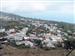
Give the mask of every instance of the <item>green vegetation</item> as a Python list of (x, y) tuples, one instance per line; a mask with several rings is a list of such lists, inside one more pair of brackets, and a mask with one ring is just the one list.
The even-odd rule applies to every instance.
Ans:
[(7, 33), (3, 32), (0, 32), (0, 37), (7, 36)]

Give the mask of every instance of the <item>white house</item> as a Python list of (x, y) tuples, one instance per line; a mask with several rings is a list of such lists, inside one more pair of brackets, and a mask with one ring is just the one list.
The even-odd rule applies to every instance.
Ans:
[(15, 29), (13, 28), (11, 30), (10, 28), (7, 32), (6, 30), (6, 33), (9, 34), (13, 32), (15, 32)]
[(26, 35), (26, 33), (28, 30), (27, 26), (26, 28), (23, 28), (21, 32), (20, 30), (20, 33)]
[(55, 47), (51, 40), (50, 39), (46, 39), (42, 41), (43, 47), (51, 48), (55, 48)]
[(4, 27), (3, 29), (0, 29), (0, 32), (5, 32), (5, 31)]

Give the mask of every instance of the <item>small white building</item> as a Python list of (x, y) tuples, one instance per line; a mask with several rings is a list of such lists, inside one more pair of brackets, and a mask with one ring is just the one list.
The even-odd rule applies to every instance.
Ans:
[(25, 35), (26, 35), (26, 33), (28, 30), (27, 26), (26, 28), (23, 28), (22, 31), (19, 32)]
[(11, 30), (10, 28), (7, 32), (6, 30), (6, 33), (9, 34), (13, 32), (15, 32), (15, 29), (13, 28)]
[(19, 45), (24, 44), (24, 45), (29, 47), (32, 48), (34, 47), (34, 43), (30, 42), (31, 41), (26, 41), (16, 40), (16, 45)]
[(46, 39), (42, 41), (43, 47), (51, 48), (55, 48), (55, 47), (51, 40), (50, 39)]
[(0, 29), (0, 32), (5, 32), (5, 29)]

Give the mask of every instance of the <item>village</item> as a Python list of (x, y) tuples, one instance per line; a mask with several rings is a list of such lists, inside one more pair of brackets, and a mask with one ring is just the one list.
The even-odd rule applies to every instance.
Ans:
[(20, 29), (15, 29), (17, 28), (19, 27), (15, 26), (16, 28), (11, 28), (7, 30), (6, 29), (1, 27), (0, 30), (0, 39), (4, 38), (8, 40), (3, 41), (6, 43), (10, 43), (10, 45), (18, 46), (22, 46), (24, 48), (47, 48), (45, 49), (55, 48), (62, 47), (63, 44), (62, 44), (64, 40), (73, 39), (75, 39), (75, 32), (71, 32), (69, 29), (67, 32), (64, 32), (63, 28), (56, 27), (59, 25), (57, 24), (50, 24), (42, 23), (39, 21), (30, 21), (33, 22), (29, 25), (26, 25), (30, 27), (24, 27)]

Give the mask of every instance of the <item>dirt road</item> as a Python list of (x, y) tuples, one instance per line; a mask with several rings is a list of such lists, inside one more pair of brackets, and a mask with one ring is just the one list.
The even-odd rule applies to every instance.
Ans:
[[(9, 46), (5, 46), (3, 50), (4, 52), (4, 56), (64, 56), (68, 53), (66, 51), (62, 49), (50, 50), (48, 51), (40, 49), (20, 49), (7, 45)], [(75, 51), (73, 51), (70, 56), (75, 56), (75, 53), (74, 55)]]

